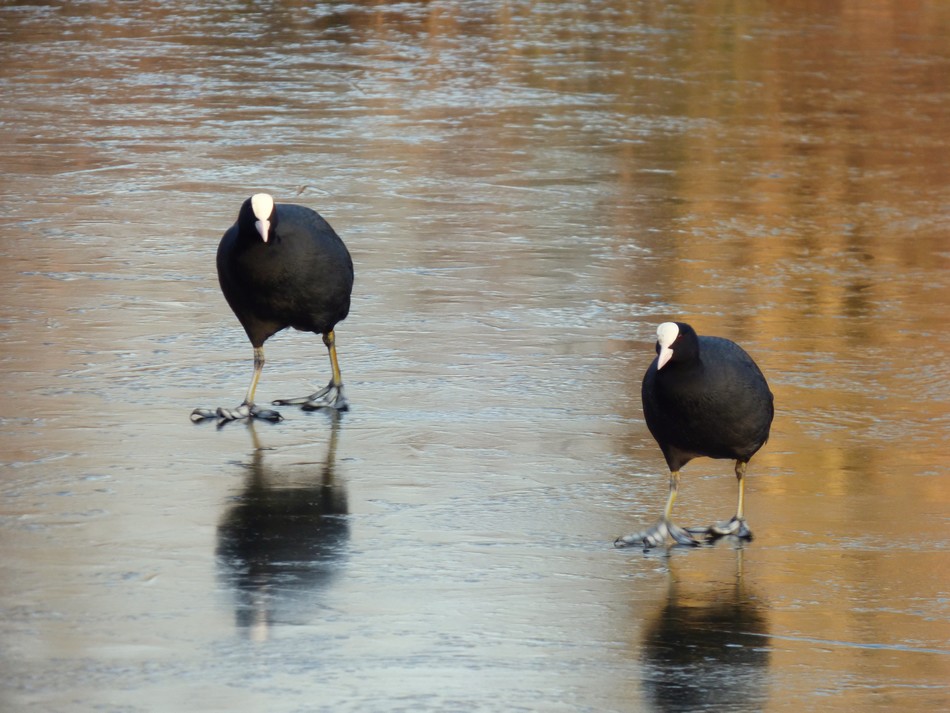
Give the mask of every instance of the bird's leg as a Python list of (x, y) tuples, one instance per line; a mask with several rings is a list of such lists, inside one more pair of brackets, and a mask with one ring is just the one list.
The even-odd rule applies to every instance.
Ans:
[(648, 529), (618, 538), (614, 543), (616, 547), (623, 547), (635, 545), (647, 548), (662, 546), (667, 540), (667, 536), (671, 537), (676, 543), (684, 545), (695, 546), (700, 544), (690, 533), (674, 524), (671, 519), (672, 509), (678, 493), (679, 479), (679, 470), (673, 470), (670, 475), (668, 500), (662, 518), (655, 524)]
[(331, 364), (332, 375), (330, 381), (326, 387), (308, 396), (288, 399), (280, 399), (272, 402), (276, 405), (301, 405), (303, 410), (315, 410), (323, 408), (329, 408), (338, 411), (348, 410), (349, 406), (344, 394), (342, 378), (337, 356), (334, 331), (330, 330), (322, 335), (324, 343), (327, 347)]
[(270, 421), (279, 421), (283, 419), (277, 411), (259, 407), (253, 401), (256, 389), (265, 361), (263, 347), (254, 347), (254, 368), (251, 381), (244, 400), (241, 405), (233, 409), (221, 407), (215, 410), (198, 408), (191, 413), (191, 420), (195, 422), (210, 418), (218, 418), (225, 422), (247, 418), (258, 418)]
[(738, 482), (738, 498), (736, 515), (729, 521), (715, 524), (708, 527), (689, 528), (690, 533), (702, 535), (711, 540), (721, 537), (730, 535), (749, 540), (753, 538), (752, 532), (748, 527), (744, 517), (744, 495), (745, 483), (744, 476), (747, 465), (747, 461), (736, 460), (735, 471)]

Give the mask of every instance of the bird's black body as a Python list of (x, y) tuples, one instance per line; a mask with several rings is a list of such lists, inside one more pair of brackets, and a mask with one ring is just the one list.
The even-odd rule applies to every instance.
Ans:
[(697, 336), (691, 326), (680, 324), (680, 333), (673, 347), (673, 357), (658, 371), (656, 358), (645, 374), (642, 385), (643, 411), (648, 428), (660, 446), (671, 470), (676, 471), (693, 458), (701, 456), (748, 461), (767, 441), (773, 414), (773, 398), (763, 374), (749, 355), (734, 342), (720, 337)]
[(314, 211), (303, 206), (275, 203), (269, 194), (259, 192), (243, 202), (236, 223), (224, 233), (217, 250), (217, 269), (220, 285), (227, 302), (246, 331), (254, 352), (254, 371), (244, 402), (235, 409), (195, 409), (190, 417), (196, 422), (213, 417), (226, 421), (250, 417), (278, 421), (282, 418), (277, 411), (261, 408), (254, 403), (255, 392), (264, 364), (264, 342), (275, 333), (288, 327), (321, 334), (331, 362), (331, 380), (326, 387), (306, 397), (273, 401), (277, 404), (300, 404), (306, 410), (329, 408), (341, 411), (348, 410), (335, 345), (335, 325), (348, 316), (354, 277), (353, 263), (345, 245), (328, 223)]
[[(744, 476), (748, 461), (767, 441), (774, 412), (773, 396), (762, 373), (749, 355), (735, 343), (725, 338), (698, 336), (689, 324), (666, 322), (657, 328), (656, 356), (644, 375), (641, 393), (645, 422), (662, 450), (670, 470), (669, 496), (661, 519), (652, 527), (620, 538), (614, 543), (620, 546), (641, 544), (645, 547), (659, 546), (671, 536), (679, 544), (698, 545), (697, 534), (713, 539), (727, 535), (748, 539), (752, 537), (744, 518)], [(701, 456), (734, 460), (739, 489), (736, 514), (730, 521), (708, 527), (683, 529), (672, 523), (672, 509), (678, 493), (681, 468), (692, 459)]]
[(273, 334), (287, 327), (323, 334), (328, 332), (348, 315), (354, 275), (352, 261), (345, 245), (326, 221), (313, 210), (299, 205), (276, 204), (272, 213), (269, 238), (265, 243), (255, 226), (255, 218), (248, 198), (242, 207), (237, 221), (223, 236), (217, 252), (217, 267), (220, 285), (228, 303), (243, 326), (253, 346), (260, 347)]

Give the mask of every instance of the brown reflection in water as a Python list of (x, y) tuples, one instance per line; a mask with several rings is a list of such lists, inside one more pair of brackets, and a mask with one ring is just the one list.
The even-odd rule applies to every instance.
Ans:
[(339, 414), (328, 414), (332, 422), (325, 461), (321, 464), (294, 464), (277, 468), (266, 465), (267, 451), (261, 447), (255, 423), (248, 424), (255, 446), (245, 486), (236, 503), (226, 510), (218, 527), (217, 555), (221, 578), (234, 590), (236, 623), (252, 640), (268, 639), (271, 626), (309, 623), (320, 609), (314, 603), (320, 592), (331, 583), (342, 566), (350, 534), (345, 486), (333, 477), (340, 420)]
[(735, 551), (735, 571), (733, 582), (697, 581), (684, 581), (680, 579), (674, 556), (669, 557), (670, 571), (666, 602), (647, 628), (639, 645), (643, 666), (643, 687), (648, 697), (660, 711), (667, 713), (685, 713), (695, 711), (761, 711), (768, 701), (767, 678), (770, 657), (768, 620), (765, 614), (766, 604), (745, 586), (742, 568), (743, 550), (741, 544)]
[[(652, 132), (649, 140), (616, 145), (619, 200), (602, 204), (613, 216), (619, 234), (650, 248), (644, 259), (615, 261), (611, 280), (624, 288), (627, 300), (645, 313), (663, 309), (651, 323), (673, 315), (691, 319), (701, 331), (739, 340), (761, 364), (775, 391), (777, 415), (771, 442), (760, 453), (750, 480), (752, 521), (762, 531), (761, 507), (772, 505), (776, 524), (795, 532), (803, 514), (788, 510), (795, 496), (828, 497), (816, 511), (826, 531), (906, 541), (921, 533), (921, 509), (933, 516), (950, 504), (943, 478), (950, 375), (945, 310), (948, 300), (946, 206), (950, 167), (946, 160), (950, 51), (945, 41), (949, 7), (940, 3), (751, 4), (733, 15), (714, 4), (698, 8), (710, 21), (684, 23), (674, 12), (655, 18), (667, 31), (648, 41), (657, 50), (647, 54), (668, 65), (663, 72), (629, 71), (616, 99), (619, 114), (640, 104), (645, 118), (669, 117), (670, 127)], [(645, 350), (626, 387), (631, 403), (638, 401), (639, 379), (653, 353)], [(642, 453), (642, 434), (632, 434), (625, 450)], [(676, 77), (665, 91), (655, 91), (657, 77)], [(683, 476), (688, 494), (691, 474), (714, 466), (701, 465)], [(793, 478), (756, 478), (768, 472), (784, 472)]]

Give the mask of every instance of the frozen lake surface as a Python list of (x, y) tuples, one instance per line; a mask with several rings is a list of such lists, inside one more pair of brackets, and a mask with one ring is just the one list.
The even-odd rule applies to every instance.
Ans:
[[(0, 707), (5, 711), (413, 711), (937, 711), (950, 706), (948, 258), (950, 254), (950, 6), (945, 3), (723, 4), (624, 2), (172, 2), (144, 5), (93, 0), (81, 3), (6, 2), (0, 10), (2, 248), (0, 459)], [(251, 347), (220, 293), (213, 264), (217, 242), (246, 197), (260, 189), (319, 210), (347, 242), (357, 267), (353, 309), (336, 334), (351, 410), (340, 417), (286, 407), (280, 424), (192, 424), (192, 407), (239, 404), (251, 376)], [(755, 541), (667, 551), (614, 550), (613, 539), (653, 522), (666, 500), (667, 468), (642, 419), (639, 391), (657, 324), (672, 318), (738, 341), (757, 359), (776, 396), (772, 439), (750, 464), (745, 506)], [(295, 396), (327, 382), (328, 362), (319, 336), (287, 331), (270, 340), (258, 400)], [(703, 459), (686, 466), (675, 516), (683, 524), (706, 524), (734, 513), (735, 480), (730, 462)]]

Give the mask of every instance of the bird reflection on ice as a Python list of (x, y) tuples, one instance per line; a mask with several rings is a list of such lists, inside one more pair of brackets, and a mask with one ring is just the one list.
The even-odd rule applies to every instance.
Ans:
[(736, 569), (734, 583), (712, 587), (694, 581), (684, 582), (677, 578), (672, 557), (667, 600), (656, 619), (650, 625), (642, 642), (643, 678), (644, 689), (658, 710), (668, 713), (727, 710), (736, 713), (760, 711), (767, 700), (767, 674), (769, 663), (769, 630), (763, 602), (747, 590), (743, 583), (742, 561), (743, 551), (740, 546), (736, 551)]
[(237, 626), (255, 640), (267, 639), (274, 625), (291, 625), (308, 623), (319, 606), (314, 600), (334, 578), (344, 562), (350, 532), (345, 488), (333, 478), (339, 427), (339, 415), (334, 414), (324, 463), (301, 463), (279, 468), (266, 465), (267, 451), (261, 448), (251, 425), (255, 446), (245, 486), (236, 503), (225, 511), (218, 527), (217, 548), (219, 575), (234, 591)]

